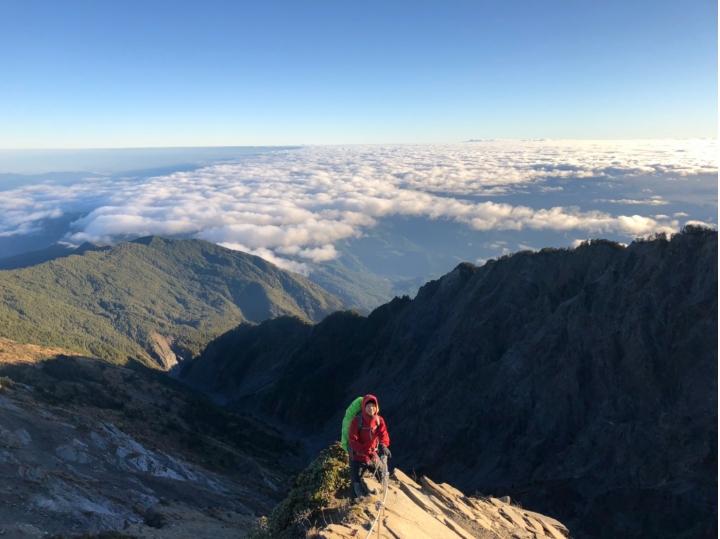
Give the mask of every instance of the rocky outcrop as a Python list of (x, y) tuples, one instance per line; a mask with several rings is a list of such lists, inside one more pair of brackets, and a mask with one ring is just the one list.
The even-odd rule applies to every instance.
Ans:
[[(556, 520), (512, 505), (507, 497), (505, 501), (490, 497), (484, 498), (467, 497), (449, 484), (437, 484), (424, 476), (419, 485), (399, 469), (395, 469), (389, 482), (386, 502), (372, 536), (388, 539), (565, 539), (569, 534), (568, 528)], [(366, 481), (369, 487), (378, 490), (378, 494), (371, 496), (359, 504), (359, 510), (354, 513), (355, 518), (345, 519), (345, 523), (326, 525), (318, 534), (321, 539), (338, 539), (365, 538), (378, 510), (377, 502), (381, 501), (382, 486), (370, 477)]]
[(8, 361), (2, 348), (0, 357), (0, 536), (15, 538), (45, 537), (55, 534), (108, 531), (122, 531), (127, 537), (190, 538), (209, 536), (226, 539), (242, 536), (250, 529), (256, 513), (267, 513), (282, 495), (288, 476), (277, 463), (290, 448), (278, 433), (256, 422), (220, 411), (207, 400), (161, 374), (145, 369), (128, 369), (87, 358), (62, 356), (31, 362), (18, 360), (22, 348), (29, 348), (25, 358), (39, 355), (38, 347), (23, 347), (15, 343)]
[(165, 337), (157, 333), (152, 333), (150, 336), (151, 345), (153, 354), (159, 365), (164, 370), (169, 370), (173, 367), (178, 364), (177, 356), (172, 349), (172, 338)]
[[(478, 267), (464, 263), (443, 278), (423, 286), (414, 300), (399, 297), (365, 317), (338, 312), (311, 328), (288, 332), (282, 346), (264, 339), (281, 320), (223, 335), (182, 372), (186, 381), (228, 399), (233, 407), (315, 435), (320, 444), (335, 439), (342, 412), (353, 397), (370, 392), (378, 396), (391, 433), (397, 465), (446, 481), (466, 492), (513, 496), (525, 506), (559, 518), (569, 526), (574, 537), (668, 537), (709, 535), (717, 531), (717, 232), (692, 229), (671, 239), (636, 242), (627, 247), (600, 240), (574, 249), (519, 253)], [(264, 384), (254, 383), (265, 375), (262, 365), (270, 365), (276, 374)]]

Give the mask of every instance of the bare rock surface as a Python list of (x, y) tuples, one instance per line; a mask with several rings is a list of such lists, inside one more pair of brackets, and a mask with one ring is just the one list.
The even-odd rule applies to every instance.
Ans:
[[(467, 497), (449, 485), (440, 485), (423, 476), (419, 485), (400, 470), (396, 468), (389, 483), (386, 502), (371, 536), (392, 539), (566, 539), (569, 534), (568, 529), (556, 520), (502, 502), (494, 498), (477, 498)], [(378, 489), (379, 494), (371, 496), (356, 506), (356, 511), (350, 511), (355, 516), (342, 523), (331, 523), (323, 527), (318, 534), (321, 539), (365, 539), (378, 511), (378, 503), (382, 498), (382, 485), (370, 477), (367, 481), (369, 487)]]
[(37, 347), (28, 348), (24, 357), (22, 345), (3, 343), (13, 353), (0, 358), (0, 536), (22, 538), (86, 532), (115, 531), (136, 537), (179, 538), (204, 537), (231, 538), (244, 536), (257, 515), (266, 514), (281, 497), (288, 473), (275, 463), (287, 449), (283, 438), (276, 432), (252, 421), (226, 414), (165, 376), (106, 364), (99, 360), (38, 353)]
[(160, 366), (164, 370), (169, 370), (178, 363), (177, 355), (173, 351), (171, 347), (173, 343), (173, 339), (155, 332), (150, 335), (150, 340), (152, 351)]

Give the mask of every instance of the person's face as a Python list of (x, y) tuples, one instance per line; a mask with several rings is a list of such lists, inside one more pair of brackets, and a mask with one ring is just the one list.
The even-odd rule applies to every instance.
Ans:
[(366, 414), (370, 416), (370, 417), (374, 417), (377, 411), (377, 405), (373, 402), (368, 402), (365, 407)]

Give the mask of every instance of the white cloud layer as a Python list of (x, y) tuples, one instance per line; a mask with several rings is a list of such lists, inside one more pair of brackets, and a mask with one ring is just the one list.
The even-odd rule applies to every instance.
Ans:
[(653, 197), (650, 199), (600, 199), (596, 201), (601, 202), (605, 202), (617, 204), (636, 205), (649, 205), (653, 206), (666, 205), (670, 203), (668, 201), (664, 200), (660, 197)]
[[(687, 179), (703, 174), (717, 175), (717, 142), (707, 141), (564, 142), (560, 141), (498, 142), (405, 146), (308, 147), (298, 150), (251, 155), (236, 162), (158, 177), (121, 179), (91, 178), (72, 185), (44, 184), (0, 192), (0, 236), (30, 233), (38, 229), (42, 220), (72, 211), (88, 214), (74, 223), (68, 242), (103, 241), (151, 234), (192, 236), (258, 255), (290, 270), (306, 273), (309, 267), (302, 260), (321, 262), (338, 257), (335, 244), (342, 239), (358, 237), (383, 218), (400, 215), (453, 220), (479, 231), (510, 230), (582, 231), (586, 235), (614, 234), (629, 237), (679, 229), (679, 221), (664, 215), (612, 214), (592, 207), (594, 202), (656, 206), (669, 204), (665, 197), (593, 199), (581, 208), (576, 205), (537, 207), (537, 203), (562, 194), (564, 188), (547, 182), (601, 180), (611, 183), (630, 178)], [(522, 204), (499, 201), (498, 195), (526, 195)]]

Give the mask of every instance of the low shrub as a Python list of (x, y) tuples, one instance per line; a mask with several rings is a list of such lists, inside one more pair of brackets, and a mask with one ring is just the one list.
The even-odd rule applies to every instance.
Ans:
[(0, 376), (0, 390), (7, 388), (11, 389), (17, 387), (19, 384), (11, 379), (10, 377), (6, 376)]
[(307, 527), (322, 509), (329, 507), (336, 492), (350, 486), (348, 455), (337, 441), (334, 445), (322, 451), (318, 457), (304, 470), (292, 479), (292, 489), (288, 496), (273, 510), (269, 517), (263, 517), (257, 521), (256, 529), (249, 535), (249, 539), (295, 539), (304, 538)]
[(69, 535), (60, 534), (48, 536), (48, 539), (138, 539), (137, 536), (125, 534), (117, 531), (101, 531), (96, 533), (88, 532), (79, 534)]

